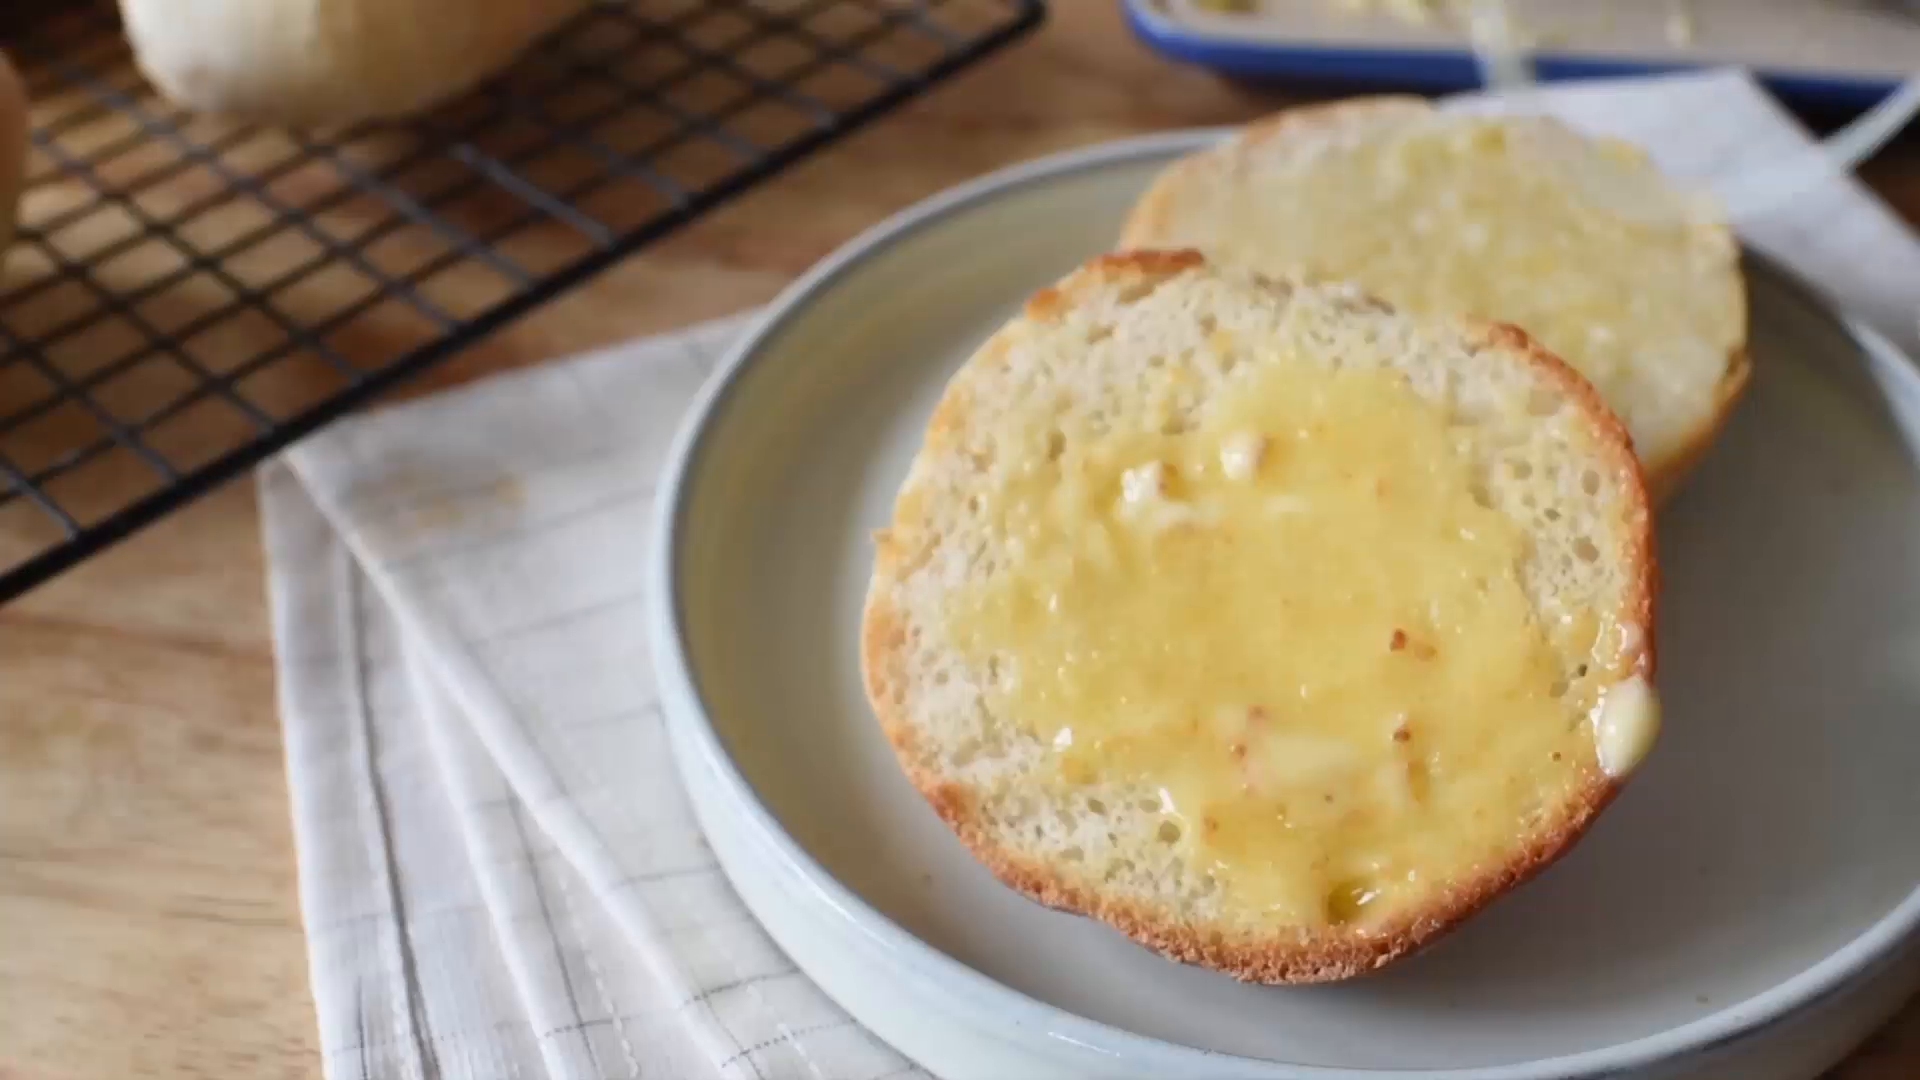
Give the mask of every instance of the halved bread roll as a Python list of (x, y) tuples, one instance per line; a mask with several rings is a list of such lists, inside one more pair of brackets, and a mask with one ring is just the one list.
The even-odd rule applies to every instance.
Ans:
[(1419, 98), (1387, 97), (1290, 110), (1251, 125), (1235, 138), (1170, 166), (1137, 205), (1122, 230), (1122, 247), (1194, 247), (1221, 262), (1316, 279), (1351, 281), (1408, 311), (1476, 316), (1518, 325), (1589, 378), (1627, 425), (1657, 500), (1671, 493), (1717, 433), (1747, 383), (1746, 304), (1736, 241), (1709, 203), (1663, 178), (1638, 150), (1619, 141), (1587, 138), (1548, 117), (1476, 117), (1440, 112)]
[(867, 694), (908, 776), (971, 851), (1006, 883), (1045, 904), (1099, 918), (1164, 955), (1260, 982), (1330, 981), (1373, 969), (1421, 946), (1566, 851), (1640, 762), (1657, 731), (1652, 639), (1655, 567), (1645, 489), (1623, 431), (1586, 381), (1511, 326), (1407, 316), (1349, 287), (1294, 285), (1208, 264), (1195, 252), (1139, 252), (1100, 258), (1035, 297), (952, 377), (878, 542), (861, 642)]

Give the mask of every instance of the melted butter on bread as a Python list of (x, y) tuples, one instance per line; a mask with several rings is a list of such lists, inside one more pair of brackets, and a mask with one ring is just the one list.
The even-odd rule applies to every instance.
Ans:
[(1606, 651), (1622, 637), (1588, 618), (1544, 626), (1518, 577), (1530, 542), (1522, 524), (1489, 506), (1454, 425), (1393, 373), (1272, 364), (1218, 402), (1192, 431), (1149, 404), (1161, 388), (1148, 387), (1136, 423), (1100, 432), (1049, 428), (1038, 411), (1008, 415), (998, 443), (1029, 448), (1046, 466), (1010, 471), (984, 510), (1005, 550), (1018, 553), (1006, 572), (956, 598), (952, 638), (979, 663), (998, 656), (1008, 670), (992, 704), (1054, 750), (1058, 785), (1130, 782), (1162, 794), (1163, 834), (1241, 901), (1298, 925), (1391, 920), (1453, 875), (1500, 859), (1595, 769), (1632, 768), (1650, 742), (1651, 691), (1643, 679), (1607, 693), (1620, 673)]
[(1422, 947), (1569, 850), (1621, 784), (1601, 763), (1632, 760), (1596, 743), (1612, 685), (1653, 673), (1654, 564), (1645, 489), (1624, 432), (1591, 387), (1513, 327), (1406, 316), (1354, 287), (1301, 285), (1210, 265), (1195, 252), (1141, 251), (1104, 256), (1040, 291), (954, 374), (934, 411), (877, 547), (861, 630), (864, 689), (906, 775), (961, 841), (1006, 885), (1048, 906), (1095, 917), (1162, 955), (1264, 983), (1350, 978)]

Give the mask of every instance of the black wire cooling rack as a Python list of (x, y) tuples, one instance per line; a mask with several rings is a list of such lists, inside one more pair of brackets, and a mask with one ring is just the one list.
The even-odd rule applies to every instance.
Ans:
[(155, 95), (136, 72), (110, 0), (0, 0), (0, 45), (15, 58), (34, 102), (34, 146), (21, 225), (0, 289), (0, 601), (23, 592), (569, 288), (1038, 25), (1043, 0), (641, 0), (601, 4), (560, 30), (500, 79), (427, 119), (313, 135), (192, 116)]

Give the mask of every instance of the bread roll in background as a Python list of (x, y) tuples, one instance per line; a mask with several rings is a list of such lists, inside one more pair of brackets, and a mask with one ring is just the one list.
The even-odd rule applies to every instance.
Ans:
[(6, 266), (6, 253), (13, 245), (13, 228), (19, 212), (19, 191), (27, 179), (27, 89), (5, 54), (0, 54), (0, 267)]
[(0, 264), (4, 263), (5, 254), (14, 237), (18, 201), (23, 186), (29, 125), (24, 85), (4, 54), (0, 54)]
[(425, 110), (464, 92), (505, 67), (534, 42), (586, 7), (588, 0), (120, 0), (123, 20), (141, 70), (162, 93), (183, 107), (261, 122), (306, 126), (396, 117)]

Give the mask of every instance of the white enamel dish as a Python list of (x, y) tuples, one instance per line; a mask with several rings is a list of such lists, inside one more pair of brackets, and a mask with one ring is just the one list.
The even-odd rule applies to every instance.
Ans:
[(1123, 212), (1159, 166), (1217, 135), (1193, 131), (1055, 157), (989, 177), (920, 206), (860, 238), (787, 291), (704, 391), (667, 471), (653, 552), (653, 647), (678, 765), (715, 852), (750, 907), (798, 964), (857, 1019), (935, 1073), (949, 1077), (1589, 1078), (1600, 1077), (1810, 1080), (1893, 1012), (1920, 980), (1920, 543), (1920, 479), (1907, 433), (1920, 433), (1920, 373), (1880, 339), (1833, 316), (1779, 271), (1751, 267), (1755, 385), (1723, 441), (1663, 517), (1658, 538), (1666, 582), (1659, 633), (1668, 730), (1647, 767), (1572, 855), (1429, 952), (1368, 978), (1330, 987), (1257, 988), (1162, 960), (1090, 921), (1041, 909), (1000, 886), (962, 850), (900, 774), (861, 693), (855, 637), (872, 548), (930, 409), (951, 370), (1033, 290), (1110, 245)]

